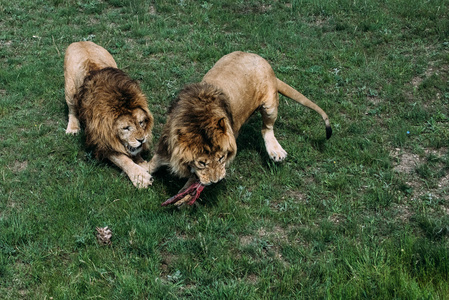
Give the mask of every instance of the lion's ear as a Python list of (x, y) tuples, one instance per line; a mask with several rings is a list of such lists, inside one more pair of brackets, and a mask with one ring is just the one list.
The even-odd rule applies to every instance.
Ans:
[(221, 118), (218, 122), (217, 124), (218, 128), (222, 130), (224, 132), (226, 132), (226, 125), (225, 118)]

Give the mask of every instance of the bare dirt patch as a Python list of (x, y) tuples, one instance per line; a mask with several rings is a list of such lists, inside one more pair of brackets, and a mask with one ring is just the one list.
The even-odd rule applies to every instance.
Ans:
[(245, 246), (243, 247), (250, 245), (253, 240), (253, 237), (252, 236), (244, 235), (246, 236), (241, 236), (239, 239), (240, 245)]
[(16, 160), (12, 166), (10, 168), (12, 172), (17, 173), (21, 172), (27, 169), (28, 165), (28, 163), (27, 161), (23, 161), (21, 162)]
[(262, 228), (259, 229), (258, 232), (259, 237), (267, 237), (265, 236), (271, 237), (278, 241), (287, 241), (287, 235), (286, 230), (279, 226), (274, 226), (272, 230), (268, 232), (267, 233), (266, 229)]
[(256, 284), (258, 281), (258, 276), (254, 274), (250, 274), (249, 276), (248, 274), (247, 281), (251, 284)]
[(396, 211), (396, 217), (403, 222), (408, 222), (408, 221), (412, 215), (411, 208), (407, 205), (400, 204), (395, 207)]
[(344, 223), (346, 221), (346, 217), (344, 215), (336, 213), (335, 213), (329, 217), (329, 221), (335, 225), (338, 225)]
[[(412, 80), (412, 82), (411, 82), (414, 88), (418, 88), (424, 80), (424, 79), (429, 77), (435, 74), (438, 75), (439, 75), (439, 71), (434, 69), (434, 67), (430, 65), (424, 73), (422, 77), (418, 76), (415, 76)], [(444, 69), (443, 70), (444, 72)]]
[[(413, 190), (411, 195), (411, 199), (414, 199), (422, 197), (427, 197), (430, 199), (436, 197), (440, 198), (444, 200), (449, 200), (449, 173), (439, 179), (436, 187), (430, 188), (426, 185), (424, 180), (415, 173), (416, 168), (421, 165), (426, 163), (431, 156), (434, 156), (437, 161), (447, 154), (448, 149), (443, 147), (438, 149), (425, 149), (422, 156), (397, 148), (391, 152), (391, 156), (397, 161), (393, 169), (395, 172), (406, 174), (406, 184), (410, 186)], [(407, 206), (403, 206), (405, 218), (408, 216), (407, 210)], [(442, 164), (438, 165), (434, 168), (443, 168)]]
[[(296, 190), (288, 190), (285, 194), (285, 195), (287, 198), (291, 198), (298, 202), (305, 202), (306, 196), (307, 198), (306, 194)], [(282, 198), (285, 199), (285, 197)]]
[(161, 277), (166, 278), (170, 271), (170, 267), (177, 258), (176, 256), (168, 252), (164, 251), (162, 252), (161, 253), (162, 259), (160, 267), (161, 271)]
[(401, 148), (397, 148), (392, 152), (391, 156), (399, 161), (394, 167), (394, 171), (409, 174), (415, 171), (417, 165), (422, 162), (421, 161), (420, 156), (416, 154), (406, 152), (402, 152)]
[(369, 102), (374, 105), (376, 106), (383, 102), (383, 99), (379, 97), (368, 96), (367, 98), (368, 102)]
[(279, 226), (274, 226), (272, 229), (268, 230), (265, 228), (260, 228), (255, 236), (244, 235), (239, 238), (240, 245), (245, 247), (246, 246), (253, 245), (262, 249), (262, 253), (279, 261), (287, 268), (290, 264), (286, 261), (285, 261), (281, 253), (281, 247), (280, 245), (282, 242), (287, 243), (288, 239), (287, 233), (285, 229)]
[(414, 88), (418, 88), (422, 82), (423, 80), (423, 78), (419, 77), (418, 78), (417, 76), (413, 78), (411, 84), (412, 82), (412, 84)]
[(305, 204), (307, 201), (307, 195), (304, 193), (300, 191), (296, 190), (287, 190), (282, 197), (271, 202), (270, 205), (271, 209), (279, 211), (283, 209), (288, 205), (292, 203), (300, 203)]
[[(408, 99), (413, 100), (415, 96), (414, 97), (414, 93), (411, 91), (415, 91), (420, 88), (420, 87), (425, 80), (430, 77), (434, 75), (439, 76), (444, 76), (448, 71), (449, 67), (446, 65), (441, 66), (437, 69), (435, 69), (432, 62), (430, 65), (422, 75), (413, 77), (410, 82), (412, 89), (408, 89), (405, 93)], [(441, 96), (440, 92), (435, 95), (439, 99)]]

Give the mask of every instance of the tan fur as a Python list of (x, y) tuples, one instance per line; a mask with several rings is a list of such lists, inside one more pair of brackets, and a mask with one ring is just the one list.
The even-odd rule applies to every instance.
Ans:
[(77, 134), (80, 129), (80, 123), (84, 126), (87, 146), (93, 149), (95, 156), (99, 159), (108, 159), (123, 170), (128, 176), (136, 187), (148, 187), (152, 182), (152, 178), (148, 171), (148, 163), (143, 160), (140, 154), (144, 150), (148, 150), (152, 135), (153, 117), (149, 110), (147, 101), (137, 82), (128, 77), (124, 72), (118, 69), (114, 60), (107, 50), (91, 42), (77, 42), (71, 44), (66, 51), (64, 63), (65, 87), (66, 100), (69, 110), (69, 119), (66, 134)]
[[(221, 58), (204, 77), (202, 82), (188, 86), (180, 93), (178, 99), (173, 103), (154, 156), (150, 162), (150, 173), (154, 172), (161, 166), (166, 165), (177, 175), (181, 177), (190, 177), (194, 174), (199, 178), (202, 184), (207, 185), (221, 180), (226, 174), (225, 168), (235, 156), (237, 148), (235, 140), (241, 127), (257, 109), (261, 112), (263, 121), (262, 132), (268, 154), (275, 161), (283, 161), (287, 154), (275, 138), (273, 128), (277, 115), (279, 100), (279, 92), (316, 111), (320, 114), (325, 122), (328, 139), (331, 134), (329, 120), (325, 112), (315, 104), (298, 92), (277, 78), (268, 62), (258, 55), (241, 52), (233, 52)], [(192, 177), (187, 185), (193, 181)]]

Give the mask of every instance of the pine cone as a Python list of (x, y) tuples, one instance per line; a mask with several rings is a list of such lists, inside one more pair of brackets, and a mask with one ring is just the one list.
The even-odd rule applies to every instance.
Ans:
[(111, 245), (111, 242), (112, 232), (107, 226), (103, 228), (99, 227), (96, 227), (97, 235), (96, 235), (98, 243), (101, 245)]

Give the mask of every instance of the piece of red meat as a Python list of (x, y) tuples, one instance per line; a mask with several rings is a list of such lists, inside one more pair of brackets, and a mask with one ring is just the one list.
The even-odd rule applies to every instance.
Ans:
[(175, 204), (173, 205), (179, 206), (187, 201), (189, 205), (193, 205), (200, 195), (205, 186), (198, 181), (196, 181), (186, 189), (180, 192), (176, 195), (170, 198), (160, 205), (162, 206), (166, 206), (170, 204)]

